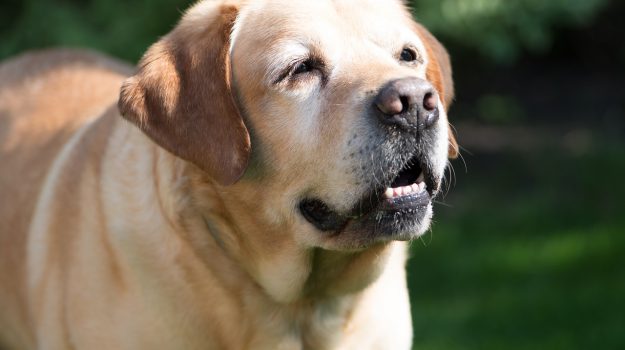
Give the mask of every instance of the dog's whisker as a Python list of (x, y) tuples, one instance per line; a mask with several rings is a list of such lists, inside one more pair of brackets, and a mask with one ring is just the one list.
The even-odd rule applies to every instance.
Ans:
[(449, 174), (449, 180), (447, 184), (447, 190), (445, 194), (446, 196), (450, 190), (452, 186), (456, 186), (456, 182), (457, 178), (453, 164), (450, 161), (449, 164), (448, 168)]
[[(465, 158), (462, 153), (459, 153), (459, 157), (460, 159), (463, 163), (465, 169), (465, 173), (468, 173), (468, 166), (466, 161)], [(471, 153), (467, 152), (468, 153), (470, 154), (468, 155), (472, 155)]]
[(437, 203), (436, 204), (444, 206), (449, 208), (453, 208), (453, 205), (440, 201), (434, 200), (433, 203)]

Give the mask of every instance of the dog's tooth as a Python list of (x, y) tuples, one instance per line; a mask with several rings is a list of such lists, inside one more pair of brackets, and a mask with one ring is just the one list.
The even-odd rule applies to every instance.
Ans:
[(419, 191), (419, 185), (415, 183), (411, 185), (412, 191), (413, 192), (418, 193)]
[(403, 194), (405, 195), (411, 193), (412, 193), (412, 187), (410, 186), (407, 186), (403, 187)]
[(425, 185), (424, 181), (423, 183), (422, 181), (419, 185), (419, 188), (420, 192), (424, 191), (426, 186)]
[(401, 187), (399, 187), (394, 189), (394, 197), (401, 197), (403, 195), (403, 191)]
[(387, 188), (384, 195), (386, 196), (384, 197), (391, 199), (389, 198), (393, 198), (394, 194), (394, 192), (393, 188)]

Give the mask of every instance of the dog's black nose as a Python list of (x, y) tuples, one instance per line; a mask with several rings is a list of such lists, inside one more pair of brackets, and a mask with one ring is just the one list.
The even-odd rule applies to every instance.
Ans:
[(391, 125), (397, 125), (401, 127), (410, 129), (415, 128), (424, 129), (429, 128), (437, 122), (439, 117), (438, 102), (438, 95), (436, 91), (430, 83), (422, 79), (416, 78), (404, 78), (391, 81), (384, 86), (375, 98), (374, 102), (378, 117), (384, 124)]

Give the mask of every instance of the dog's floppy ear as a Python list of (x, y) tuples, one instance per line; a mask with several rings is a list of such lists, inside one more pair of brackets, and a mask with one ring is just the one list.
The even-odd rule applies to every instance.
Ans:
[[(446, 50), (440, 42), (424, 27), (420, 23), (415, 23), (417, 32), (419, 36), (423, 41), (426, 48), (429, 59), (426, 75), (428, 80), (432, 83), (442, 97), (442, 101), (446, 110), (449, 110), (454, 97), (454, 89), (451, 64), (449, 56)], [(449, 157), (454, 159), (458, 157), (459, 153), (459, 148), (453, 131), (450, 125), (449, 132)]]
[(151, 47), (141, 60), (137, 74), (124, 82), (119, 101), (119, 108), (123, 117), (135, 124), (156, 143), (170, 152), (196, 165), (208, 173), (214, 180), (223, 185), (233, 184), (244, 174), (248, 163), (250, 151), (250, 137), (236, 104), (231, 87), (229, 48), (230, 33), (238, 12), (236, 6), (216, 5), (211, 4), (212, 8), (192, 9), (174, 30)]

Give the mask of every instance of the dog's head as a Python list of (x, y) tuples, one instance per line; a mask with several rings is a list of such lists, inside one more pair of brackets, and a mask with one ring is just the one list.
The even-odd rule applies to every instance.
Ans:
[(287, 238), (298, 246), (343, 250), (367, 248), (377, 243), (414, 238), (427, 230), (432, 214), (432, 200), (439, 192), (447, 159), (456, 155), (457, 146), (448, 126), (447, 112), (453, 96), (450, 62), (445, 49), (428, 31), (414, 21), (402, 2), (369, 0), (252, 0), (248, 1), (204, 1), (192, 8), (177, 27), (149, 50), (142, 60), (138, 73), (124, 84), (120, 101), (122, 114), (168, 151), (194, 164), (209, 176), (232, 211), (246, 211), (260, 227), (280, 228), (266, 233)]

